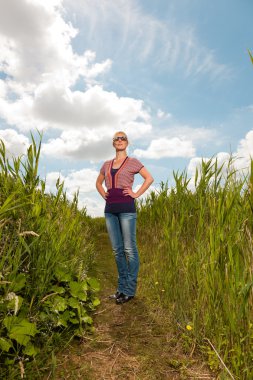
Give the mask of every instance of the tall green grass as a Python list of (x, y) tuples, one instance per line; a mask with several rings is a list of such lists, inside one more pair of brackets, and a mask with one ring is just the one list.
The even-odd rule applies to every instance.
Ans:
[[(198, 342), (200, 348), (207, 354), (209, 363), (214, 370), (218, 370), (226, 365), (225, 373), (239, 380), (253, 378), (253, 223), (253, 175), (246, 178), (240, 178), (233, 169), (232, 161), (227, 171), (217, 165), (217, 161), (202, 162), (202, 169), (195, 172), (195, 191), (189, 190), (189, 180), (185, 172), (181, 174), (174, 173), (175, 186), (171, 189), (163, 183), (158, 193), (152, 192), (145, 202), (140, 202), (138, 208), (138, 236), (141, 247), (143, 282), (140, 287), (149, 290), (162, 305), (172, 312), (176, 323), (189, 338)], [(222, 364), (217, 354), (219, 354), (224, 363)]]
[[(41, 141), (36, 142), (32, 135), (32, 143), (24, 157), (8, 159), (3, 141), (0, 146), (0, 369), (0, 377), (8, 379), (17, 378), (27, 375), (27, 370), (36, 368), (36, 379), (41, 378), (40, 365), (48, 356), (61, 341), (61, 334), (69, 329), (70, 335), (63, 339), (69, 339), (71, 334), (81, 333), (83, 325), (88, 329), (92, 329), (91, 325), (92, 321), (88, 314), (99, 302), (94, 293), (98, 287), (96, 281), (86, 276), (94, 258), (94, 248), (91, 233), (91, 219), (86, 213), (86, 209), (78, 210), (77, 195), (72, 202), (67, 200), (63, 185), (58, 181), (56, 185), (56, 194), (46, 194), (45, 189), (45, 182), (39, 178), (38, 172)], [(75, 326), (75, 331), (71, 330), (71, 326)]]

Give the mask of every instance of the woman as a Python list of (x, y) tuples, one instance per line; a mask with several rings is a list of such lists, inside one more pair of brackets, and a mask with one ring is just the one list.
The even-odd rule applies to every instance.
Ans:
[[(126, 150), (128, 143), (128, 139), (125, 133), (120, 131), (116, 133), (113, 138), (113, 145), (116, 151), (116, 156), (114, 159), (104, 162), (96, 182), (96, 187), (101, 196), (106, 200), (105, 211), (106, 224), (116, 261), (118, 272), (118, 285), (116, 293), (109, 297), (116, 300), (116, 304), (121, 304), (129, 301), (135, 296), (139, 266), (139, 260), (136, 242), (136, 211), (134, 198), (137, 198), (145, 192), (153, 182), (153, 178), (144, 166), (136, 158), (128, 157)], [(134, 180), (134, 175), (138, 173), (144, 178), (144, 182), (137, 192), (132, 192), (132, 187)], [(105, 180), (106, 192), (102, 186)]]

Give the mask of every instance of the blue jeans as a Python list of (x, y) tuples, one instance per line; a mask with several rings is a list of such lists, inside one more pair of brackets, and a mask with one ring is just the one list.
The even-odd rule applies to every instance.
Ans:
[(134, 296), (136, 291), (137, 283), (137, 279), (139, 268), (139, 259), (136, 241), (136, 220), (137, 216), (136, 213), (119, 213), (115, 214), (111, 213), (105, 213), (106, 224), (112, 247), (114, 253), (118, 271), (118, 286), (117, 290), (121, 293), (130, 296)]

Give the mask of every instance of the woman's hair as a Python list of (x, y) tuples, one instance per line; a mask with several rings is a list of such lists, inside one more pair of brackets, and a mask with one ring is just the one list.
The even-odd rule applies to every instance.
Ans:
[(117, 136), (115, 135), (122, 134), (127, 138), (127, 136), (125, 132), (121, 131), (118, 131), (114, 133), (113, 138)]
[(114, 133), (113, 138), (113, 139), (118, 135), (120, 134), (121, 135), (125, 136), (127, 138), (127, 142), (129, 146), (129, 142), (127, 134), (123, 131), (118, 131)]

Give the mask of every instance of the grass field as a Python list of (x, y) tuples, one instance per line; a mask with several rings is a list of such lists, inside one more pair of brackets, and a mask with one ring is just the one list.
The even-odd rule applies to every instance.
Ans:
[(57, 183), (56, 194), (45, 194), (45, 182), (38, 177), (40, 146), (32, 137), (33, 142), (28, 151), (27, 156), (8, 161), (3, 143), (0, 148), (0, 369), (0, 379), (29, 378), (29, 373), (37, 373), (37, 379), (44, 362), (57, 348), (68, 341), (75, 335), (82, 335), (83, 331), (92, 330), (92, 319), (90, 314), (100, 302), (95, 295), (99, 287), (96, 279), (90, 278), (87, 274), (94, 257), (94, 248), (91, 236), (91, 218), (87, 216), (86, 211), (78, 209), (77, 196), (72, 203), (68, 201), (62, 184)]
[[(188, 188), (189, 180), (185, 174), (174, 174), (175, 187), (169, 190), (166, 184), (162, 184), (160, 191), (149, 196), (147, 200), (139, 205), (138, 237), (143, 249), (142, 256), (145, 278), (142, 291), (149, 291), (163, 307), (172, 310), (176, 323), (181, 326), (183, 334), (188, 329), (199, 348), (205, 353), (210, 366), (214, 370), (226, 365), (229, 378), (229, 369), (235, 378), (247, 380), (253, 378), (253, 244), (252, 240), (253, 222), (253, 176), (241, 178), (233, 169), (232, 161), (226, 170), (218, 166), (216, 161), (202, 162), (202, 167), (196, 175), (196, 190), (191, 192)], [(217, 354), (219, 354), (224, 363), (222, 364)]]
[[(174, 174), (175, 186), (169, 190), (167, 184), (162, 184), (158, 192), (152, 192), (146, 200), (138, 203), (138, 239), (141, 261), (140, 279), (138, 293), (145, 296), (154, 310), (159, 310), (170, 318), (170, 326), (174, 326), (177, 339), (181, 339), (187, 349), (202, 354), (213, 371), (224, 374), (220, 379), (231, 378), (245, 380), (253, 379), (253, 239), (253, 174), (242, 178), (234, 171), (232, 163), (227, 169), (218, 166), (216, 161), (203, 162), (195, 177), (195, 191), (190, 190), (186, 173)], [(104, 220), (90, 218), (84, 209), (79, 211), (77, 195), (72, 202), (67, 200), (63, 185), (58, 180), (55, 194), (46, 194), (45, 182), (39, 178), (38, 171), (41, 141), (36, 142), (32, 136), (32, 143), (25, 157), (8, 160), (3, 143), (0, 148), (0, 356), (1, 378), (5, 379), (28, 378), (36, 372), (38, 378), (42, 378), (43, 368), (47, 371), (49, 356), (54, 364), (56, 351), (75, 336), (82, 337), (84, 333), (93, 331), (92, 314), (100, 302), (97, 296), (99, 285), (97, 280), (91, 276), (96, 250), (94, 237), (105, 232)]]

